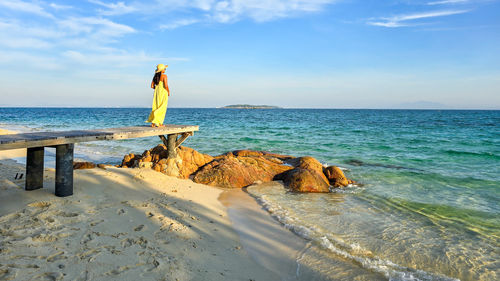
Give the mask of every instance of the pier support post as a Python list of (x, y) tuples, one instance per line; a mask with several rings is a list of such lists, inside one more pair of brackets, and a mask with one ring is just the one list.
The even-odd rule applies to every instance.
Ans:
[(74, 144), (56, 145), (56, 173), (55, 194), (56, 196), (63, 197), (73, 195), (73, 164), (74, 148)]
[(167, 158), (176, 158), (177, 156), (176, 146), (177, 138), (177, 134), (171, 134), (167, 135)]
[(44, 161), (44, 147), (36, 147), (27, 149), (26, 170), (25, 186), (25, 190), (34, 190), (38, 189), (43, 188), (43, 183)]
[(178, 134), (170, 134), (166, 137), (163, 135), (159, 135), (160, 138), (167, 149), (167, 159), (174, 158), (178, 157), (177, 156), (177, 150), (176, 152), (177, 144), (177, 138)]
[(160, 138), (166, 147), (167, 149), (167, 158), (176, 158), (177, 156), (177, 150), (176, 150), (188, 137), (193, 135), (193, 132), (184, 132), (186, 133), (182, 133), (180, 137), (177, 136), (180, 134), (170, 134), (166, 137), (163, 135), (159, 135)]

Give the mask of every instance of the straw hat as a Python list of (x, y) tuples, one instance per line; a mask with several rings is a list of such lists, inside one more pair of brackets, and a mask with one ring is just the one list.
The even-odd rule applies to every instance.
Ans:
[(168, 67), (168, 65), (160, 64), (158, 64), (156, 69), (155, 73), (158, 73), (164, 70)]

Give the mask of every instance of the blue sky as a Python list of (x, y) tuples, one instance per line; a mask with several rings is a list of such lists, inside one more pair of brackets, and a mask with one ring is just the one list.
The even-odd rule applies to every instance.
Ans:
[(0, 0), (0, 106), (150, 106), (152, 95), (149, 85), (156, 63), (170, 64), (167, 71), (172, 94), (168, 105), (172, 107), (214, 107), (237, 103), (268, 104), (290, 107), (325, 108), (377, 108), (428, 107), (500, 109), (500, 1), (494, 0), (363, 0), (285, 0), (109, 1), (40, 1)]

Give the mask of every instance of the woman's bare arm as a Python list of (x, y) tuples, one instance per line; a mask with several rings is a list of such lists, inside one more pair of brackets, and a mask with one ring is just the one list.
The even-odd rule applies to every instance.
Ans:
[(155, 88), (154, 79), (153, 79), (151, 83), (151, 88), (154, 89)]

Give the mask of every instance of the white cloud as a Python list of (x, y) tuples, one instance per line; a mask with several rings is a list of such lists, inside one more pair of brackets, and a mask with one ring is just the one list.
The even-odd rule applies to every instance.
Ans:
[(138, 9), (136, 6), (132, 5), (128, 5), (123, 2), (110, 3), (106, 3), (98, 0), (89, 0), (89, 2), (107, 8), (106, 10), (99, 9), (99, 13), (102, 15), (110, 16), (117, 15), (121, 15), (131, 13), (137, 11)]
[(73, 62), (87, 65), (104, 64), (110, 67), (120, 67), (129, 66), (140, 65), (146, 62), (169, 61), (187, 61), (190, 59), (184, 58), (170, 57), (152, 56), (148, 55), (143, 52), (131, 53), (126, 51), (120, 50), (115, 50), (108, 52), (85, 52), (73, 50), (67, 50), (62, 55), (66, 58)]
[(67, 5), (62, 5), (54, 3), (50, 3), (49, 5), (52, 9), (59, 10), (66, 10), (71, 9), (74, 7)]
[(5, 64), (16, 65), (13, 67), (20, 67), (24, 68), (24, 71), (27, 72), (34, 69), (51, 70), (58, 70), (62, 68), (62, 65), (52, 56), (42, 56), (35, 54), (32, 52), (10, 51), (2, 51), (0, 54), (0, 64), (5, 65)]
[(25, 48), (34, 49), (45, 49), (49, 48), (53, 46), (53, 44), (47, 41), (36, 38), (23, 37), (15, 38), (6, 38), (2, 36), (0, 36), (0, 46), (4, 46), (10, 48), (16, 48), (14, 49), (20, 48), (27, 49)]
[(0, 46), (11, 48), (26, 48), (37, 49), (57, 47), (72, 47), (77, 46), (84, 49), (105, 49), (107, 44), (114, 42), (119, 38), (136, 31), (135, 29), (127, 25), (117, 23), (105, 18), (97, 17), (70, 17), (60, 20), (55, 19), (49, 23), (39, 24), (29, 24), (16, 20), (4, 20), (0, 19)]
[(0, 20), (0, 32), (1, 30), (0, 36), (5, 35), (6, 37), (15, 38), (22, 36), (42, 38), (59, 38), (63, 36), (62, 32), (45, 27), (40, 27), (29, 25), (24, 25), (16, 20)]
[(392, 27), (401, 27), (415, 25), (415, 23), (408, 23), (408, 21), (412, 21), (420, 19), (432, 18), (437, 17), (447, 16), (466, 13), (470, 10), (444, 10), (442, 11), (435, 11), (419, 13), (410, 14), (398, 15), (392, 17), (388, 17), (380, 18), (374, 21), (369, 21), (367, 24), (375, 26)]
[(461, 4), (466, 3), (471, 1), (468, 0), (441, 0), (443, 1), (438, 1), (428, 2), (427, 5), (438, 5), (455, 4)]
[(281, 18), (289, 17), (299, 15), (305, 13), (309, 13), (318, 12), (324, 9), (328, 5), (337, 2), (336, 0), (297, 0), (293, 1), (277, 0), (250, 0), (246, 1), (236, 0), (230, 0), (226, 1), (217, 1), (212, 4), (212, 8), (208, 11), (213, 20), (223, 23), (237, 21), (243, 18), (249, 18), (258, 22), (263, 22)]
[(62, 37), (61, 33), (50, 29), (30, 26), (24, 26), (14, 20), (9, 21), (0, 20), (0, 45), (9, 48), (38, 49), (47, 49), (54, 46), (53, 40)]
[(199, 9), (200, 9), (204, 11), (209, 11), (214, 2), (214, 0), (196, 0), (192, 3)]
[(180, 27), (194, 24), (200, 21), (196, 19), (182, 19), (180, 20), (174, 21), (170, 23), (160, 25), (160, 29), (175, 29)]
[(0, 6), (2, 6), (8, 9), (16, 11), (28, 13), (37, 15), (39, 16), (53, 18), (53, 15), (45, 11), (43, 7), (35, 3), (26, 2), (17, 0), (0, 0)]
[(100, 0), (88, 0), (88, 1), (106, 9), (98, 9), (97, 12), (102, 15), (120, 15), (130, 13), (134, 13), (146, 15), (150, 18), (157, 18), (168, 19), (170, 15), (174, 15), (178, 20), (163, 25), (163, 29), (172, 29), (199, 22), (207, 22), (232, 23), (247, 18), (259, 22), (271, 21), (276, 19), (301, 15), (305, 13), (321, 12), (328, 5), (341, 0), (244, 0), (161, 0), (134, 2), (127, 3), (123, 2), (107, 3)]
[(120, 37), (126, 34), (136, 32), (135, 29), (127, 25), (117, 23), (112, 21), (108, 19), (97, 17), (71, 17), (63, 20), (58, 21), (60, 28), (73, 35), (90, 34), (94, 38), (98, 38), (104, 40), (113, 39), (111, 38)]
[(72, 16), (60, 19), (38, 20), (34, 18), (34, 22), (26, 23), (20, 20), (12, 19), (0, 19), (0, 54), (1, 52), (0, 64), (3, 68), (16, 69), (17, 65), (30, 64), (32, 69), (54, 70), (65, 69), (75, 62), (84, 65), (89, 69), (100, 69), (105, 68), (107, 64), (127, 65), (132, 64), (139, 65), (162, 58), (161, 56), (150, 56), (141, 51), (126, 51), (112, 46), (120, 38), (136, 31), (133, 27), (101, 17), (86, 17)]

